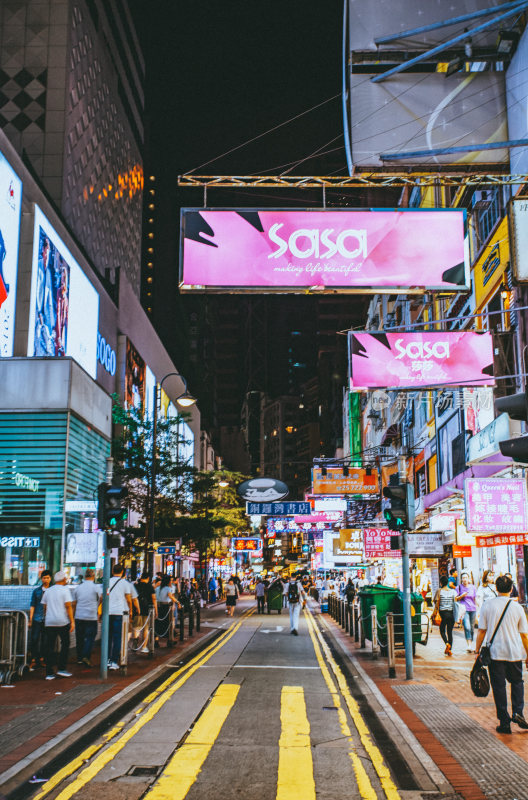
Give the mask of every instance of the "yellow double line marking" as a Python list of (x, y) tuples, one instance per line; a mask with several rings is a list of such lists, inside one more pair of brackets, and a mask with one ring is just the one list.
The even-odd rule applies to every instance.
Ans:
[[(56, 796), (55, 800), (68, 800), (81, 789), (100, 772), (155, 715), (162, 707), (191, 676), (232, 638), (242, 625), (244, 618), (255, 612), (253, 608), (244, 613), (238, 623), (233, 623), (219, 638), (177, 671), (143, 701), (149, 704), (142, 716), (136, 720), (134, 724), (100, 754), (69, 784)], [(45, 787), (35, 796), (34, 800), (40, 800), (47, 795), (64, 780), (73, 774), (80, 766), (91, 758), (103, 745), (99, 744), (88, 748), (72, 762), (57, 773), (47, 782)], [(114, 735), (118, 734), (121, 727), (117, 726), (110, 733)], [(184, 676), (176, 680), (183, 672), (187, 672)], [(107, 741), (111, 738), (107, 734)]]
[[(379, 749), (372, 739), (357, 703), (350, 693), (343, 672), (335, 661), (326, 643), (314, 621), (311, 613), (306, 607), (306, 616), (309, 630), (318, 663), (338, 711), (341, 729), (352, 744), (352, 736), (348, 722), (340, 701), (340, 693), (344, 700), (359, 735), (362, 744), (371, 761), (379, 779), (384, 792), (388, 800), (401, 800), (400, 796)], [(359, 790), (363, 800), (376, 800), (377, 794), (359, 756), (355, 750), (350, 750), (349, 755), (353, 765)], [(337, 681), (337, 687), (326, 665), (322, 655), (321, 647)]]

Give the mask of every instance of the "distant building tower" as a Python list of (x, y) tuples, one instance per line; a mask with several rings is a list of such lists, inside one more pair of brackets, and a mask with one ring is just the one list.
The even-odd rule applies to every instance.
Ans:
[(99, 273), (115, 282), (117, 269), (123, 269), (138, 296), (140, 290), (143, 157), (144, 62), (127, 4), (121, 0), (12, 0), (0, 4), (0, 126), (20, 154), (25, 154), (33, 170), (59, 209)]

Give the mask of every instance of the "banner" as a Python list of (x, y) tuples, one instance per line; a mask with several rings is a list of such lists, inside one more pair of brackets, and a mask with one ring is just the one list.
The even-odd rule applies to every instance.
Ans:
[(462, 290), (469, 288), (469, 259), (465, 239), (465, 209), (425, 210), (278, 210), (221, 210), (183, 209), (181, 221), (181, 291), (231, 291), (238, 287), (244, 291), (289, 291), (302, 293), (311, 288), (330, 288), (345, 292), (375, 292), (382, 288), (392, 288), (407, 292), (421, 292), (427, 289)]
[(518, 533), (514, 534), (503, 535), (499, 534), (490, 536), (476, 536), (476, 545), (478, 548), (493, 547), (504, 545), (528, 545), (528, 533)]
[(343, 475), (343, 467), (327, 467), (325, 476), (321, 468), (312, 468), (312, 494), (338, 495), (357, 494), (379, 494), (379, 486), (378, 471), (374, 469), (367, 469), (350, 467), (348, 476)]
[(401, 558), (401, 550), (391, 550), (391, 536), (397, 535), (389, 529), (371, 528), (365, 528), (363, 532), (364, 538), (365, 559), (393, 558)]
[[(465, 492), (466, 524), (467, 530), (479, 533), (505, 533), (509, 534), (524, 533), (528, 530), (528, 522), (526, 488), (526, 482), (521, 479), (495, 478), (473, 478), (465, 480)], [(491, 545), (480, 545), (476, 546), (493, 546)]]
[(379, 388), (422, 387), (445, 385), (453, 387), (473, 384), (494, 386), (493, 367), (493, 346), (491, 333), (417, 331), (390, 333), (349, 333), (349, 368), (351, 389)]
[(0, 332), (0, 357), (13, 357), (15, 321), (15, 315), (20, 228), (22, 189), (22, 182), (0, 152)]

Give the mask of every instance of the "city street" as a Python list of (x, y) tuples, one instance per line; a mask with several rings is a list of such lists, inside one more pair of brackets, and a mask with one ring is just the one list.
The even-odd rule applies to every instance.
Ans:
[[(34, 800), (80, 798), (87, 800), (111, 792), (111, 797), (132, 800), (143, 796), (155, 800), (196, 800), (206, 795), (252, 797), (256, 800), (310, 798), (328, 800), (332, 798), (419, 797), (418, 791), (453, 793), (438, 771), (431, 777), (407, 746), (397, 751), (382, 725), (358, 693), (357, 675), (327, 643), (310, 609), (303, 614), (298, 637), (290, 635), (287, 613), (257, 616), (253, 602), (245, 599), (237, 606), (236, 616), (217, 639), (181, 668), (175, 667), (173, 675), (105, 735), (85, 749), (33, 793)], [(206, 615), (206, 619), (216, 618), (216, 624), (225, 624), (220, 607)]]

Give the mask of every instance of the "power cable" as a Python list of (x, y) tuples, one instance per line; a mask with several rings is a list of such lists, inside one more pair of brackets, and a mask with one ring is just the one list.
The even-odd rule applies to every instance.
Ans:
[[(305, 162), (309, 160), (319, 154), (319, 151), (331, 144), (344, 135), (342, 131), (340, 134), (319, 147), (309, 155), (297, 161), (287, 170), (281, 173), (281, 177), (287, 174), (296, 167)], [(336, 149), (341, 149), (340, 147)]]

